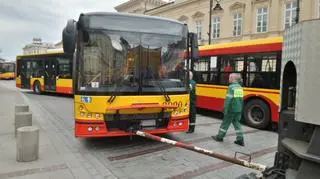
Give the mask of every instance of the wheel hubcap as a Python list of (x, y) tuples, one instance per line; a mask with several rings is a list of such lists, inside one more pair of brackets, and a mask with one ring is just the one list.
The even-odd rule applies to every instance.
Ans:
[(260, 106), (252, 106), (249, 112), (249, 117), (251, 120), (252, 121), (256, 123), (260, 123), (264, 121), (264, 116), (265, 118), (264, 112)]

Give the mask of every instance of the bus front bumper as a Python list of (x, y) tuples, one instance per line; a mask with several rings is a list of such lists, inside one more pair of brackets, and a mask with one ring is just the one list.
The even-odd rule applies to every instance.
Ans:
[[(86, 120), (76, 119), (75, 124), (75, 136), (78, 137), (88, 138), (95, 137), (108, 137), (125, 136), (129, 136), (134, 134), (124, 130), (116, 129), (108, 129), (107, 125), (104, 121), (94, 120)], [(189, 127), (189, 118), (185, 118), (181, 119), (177, 119), (177, 120), (170, 119), (166, 128), (144, 129), (142, 129), (142, 131), (147, 132), (151, 134), (160, 134), (176, 132), (184, 132), (188, 131)]]

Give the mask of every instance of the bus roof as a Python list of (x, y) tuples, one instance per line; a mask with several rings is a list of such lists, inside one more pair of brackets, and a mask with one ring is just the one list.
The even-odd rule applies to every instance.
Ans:
[(174, 19), (164, 18), (165, 17), (152, 16), (140, 14), (127, 13), (111, 12), (91, 12), (87, 13), (83, 13), (80, 15), (93, 16), (115, 16), (132, 17), (148, 19), (152, 19), (166, 21), (171, 21), (171, 22), (179, 24), (184, 25), (183, 23)]
[(279, 37), (275, 37), (259, 39), (247, 40), (232, 42), (209, 45), (199, 46), (199, 55), (202, 56), (222, 55), (231, 54), (253, 53), (262, 52), (269, 52), (282, 51), (282, 46), (283, 38), (284, 37), (280, 36)]
[(46, 56), (61, 55), (66, 53), (62, 52), (50, 52), (52, 53), (48, 53), (36, 54), (31, 54), (23, 55), (19, 55), (15, 58), (18, 60), (24, 57), (32, 57), (35, 56), (33, 57), (37, 56), (35, 57), (42, 56)]
[(140, 15), (125, 13), (96, 12), (90, 13), (81, 14), (78, 21), (78, 25), (83, 28), (95, 30), (104, 30), (117, 31), (130, 32), (151, 33), (167, 35), (183, 36), (187, 36), (187, 26), (180, 22), (175, 20), (157, 17), (152, 16)]
[(0, 64), (15, 64), (15, 61), (6, 61), (4, 62), (0, 62)]

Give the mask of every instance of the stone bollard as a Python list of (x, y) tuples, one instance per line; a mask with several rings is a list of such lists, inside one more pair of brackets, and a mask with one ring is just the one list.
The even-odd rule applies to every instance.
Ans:
[(15, 114), (19, 112), (28, 112), (29, 110), (29, 106), (24, 104), (19, 104), (15, 105)]
[(39, 156), (39, 128), (35, 126), (24, 126), (26, 127), (22, 127), (18, 128), (17, 136), (17, 140), (16, 159), (18, 162), (29, 162), (37, 160)]
[(15, 114), (15, 119), (14, 124), (15, 130), (14, 128), (15, 132), (15, 138), (17, 135), (17, 129), (21, 127), (28, 126), (32, 126), (32, 113), (30, 112), (19, 112)]

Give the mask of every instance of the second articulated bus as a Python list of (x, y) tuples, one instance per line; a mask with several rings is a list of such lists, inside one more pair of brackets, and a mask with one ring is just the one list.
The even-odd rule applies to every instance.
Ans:
[(72, 76), (72, 59), (73, 55), (64, 53), (52, 53), (48, 54), (43, 54), (29, 55), (17, 56), (17, 69), (16, 86), (23, 89), (30, 89), (39, 94), (43, 92), (48, 92), (68, 94), (73, 94), (73, 90), (72, 83), (73, 85)]

